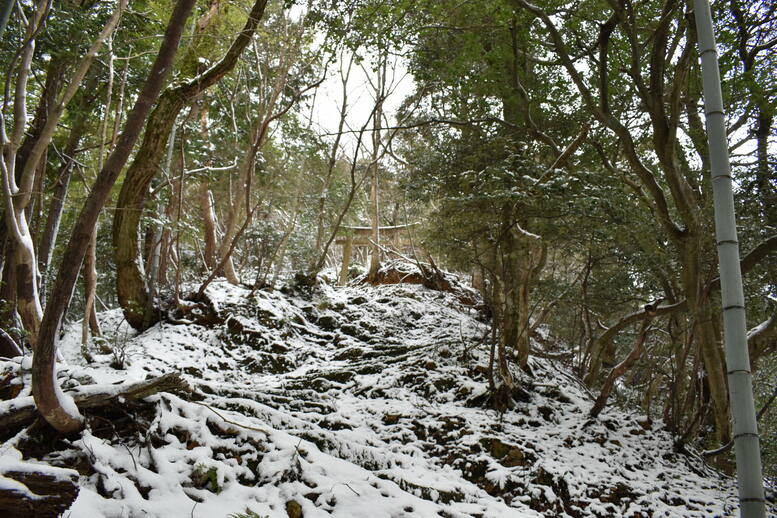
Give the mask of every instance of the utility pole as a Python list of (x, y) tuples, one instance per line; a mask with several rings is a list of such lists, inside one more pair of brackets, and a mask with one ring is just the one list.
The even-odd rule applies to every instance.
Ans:
[(744, 299), (740, 266), (731, 172), (717, 52), (709, 0), (694, 0), (699, 49), (703, 78), (704, 99), (713, 190), (716, 235), (721, 283), (726, 360), (733, 427), (740, 509), (740, 517), (745, 518), (765, 518), (765, 503), (761, 461), (748, 349)]

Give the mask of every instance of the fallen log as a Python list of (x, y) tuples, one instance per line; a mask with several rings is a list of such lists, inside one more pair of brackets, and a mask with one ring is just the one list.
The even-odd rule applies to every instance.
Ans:
[[(188, 391), (188, 385), (179, 373), (169, 373), (162, 376), (139, 382), (130, 383), (124, 382), (112, 385), (91, 385), (81, 386), (68, 393), (74, 400), (79, 409), (84, 410), (106, 406), (113, 403), (120, 403), (128, 401), (139, 400), (159, 392), (177, 392)], [(0, 406), (0, 430), (11, 432), (32, 423), (38, 415), (32, 396), (3, 402)]]
[(54, 468), (50, 466), (36, 466), (21, 462), (18, 466), (31, 469), (16, 470), (12, 469), (0, 474), (0, 515), (6, 518), (51, 518), (58, 517), (68, 509), (76, 498), (79, 492), (78, 479), (78, 473), (73, 470)]

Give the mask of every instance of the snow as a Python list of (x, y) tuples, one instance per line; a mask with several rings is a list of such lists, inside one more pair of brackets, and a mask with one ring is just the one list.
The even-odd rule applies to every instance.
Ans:
[[(515, 408), (501, 416), (485, 407), (487, 347), (474, 345), (487, 331), (475, 312), (462, 306), (455, 296), (412, 285), (316, 287), (311, 294), (251, 291), (216, 280), (206, 292), (224, 323), (214, 327), (161, 323), (139, 335), (128, 329), (116, 310), (99, 315), (111, 346), (124, 348), (129, 362), (124, 371), (110, 367), (113, 356), (94, 349), (95, 362), (87, 365), (80, 356), (80, 323), (67, 328), (61, 346), (67, 365), (59, 368), (60, 381), (71, 394), (110, 389), (172, 371), (181, 371), (194, 390), (190, 396), (161, 393), (126, 408), (136, 427), (87, 418), (88, 428), (65, 449), (40, 458), (22, 458), (24, 434), (6, 442), (0, 455), (0, 471), (21, 463), (40, 469), (80, 466), (80, 492), (70, 511), (72, 517), (212, 517), (252, 511), (260, 516), (285, 517), (287, 501), (297, 501), (306, 517), (405, 517), (680, 516), (687, 517), (736, 516), (736, 492), (733, 480), (706, 467), (698, 458), (674, 453), (672, 437), (656, 423), (646, 423), (644, 417), (609, 408), (594, 422), (586, 417), (593, 401), (577, 380), (549, 360), (532, 359), (534, 378), (515, 372), (525, 389)], [(0, 403), (0, 412), (32, 403), (28, 390), (28, 364), (0, 362), (0, 371), (18, 374), (24, 385), (18, 398)]]

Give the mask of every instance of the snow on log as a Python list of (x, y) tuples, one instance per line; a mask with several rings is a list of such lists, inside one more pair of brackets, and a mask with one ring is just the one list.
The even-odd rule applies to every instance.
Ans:
[[(119, 401), (139, 400), (159, 392), (178, 392), (187, 390), (188, 386), (179, 373), (169, 373), (162, 376), (139, 382), (130, 383), (126, 382), (113, 385), (92, 385), (82, 386), (68, 393), (74, 400), (79, 409), (85, 409), (101, 407)], [(31, 396), (23, 400), (25, 401), (11, 400), (0, 404), (0, 430), (10, 430), (17, 429), (32, 422), (38, 414)]]
[(59, 516), (70, 507), (77, 496), (79, 491), (78, 483), (78, 472), (71, 470), (54, 468), (50, 466), (35, 466), (35, 470), (6, 471), (0, 475), (0, 515), (6, 518), (46, 518)]

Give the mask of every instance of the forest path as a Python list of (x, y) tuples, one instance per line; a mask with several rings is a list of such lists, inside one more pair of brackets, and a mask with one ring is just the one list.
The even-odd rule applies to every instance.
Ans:
[(485, 407), (487, 349), (479, 342), (487, 330), (474, 311), (461, 305), (453, 295), (413, 285), (355, 286), (340, 288), (322, 284), (311, 293), (255, 292), (217, 281), (207, 293), (220, 323), (211, 326), (162, 324), (134, 337), (116, 311), (101, 315), (109, 346), (124, 353), (128, 364), (123, 371), (110, 367), (116, 355), (98, 354), (89, 366), (81, 359), (78, 326), (68, 328), (62, 347), (70, 366), (60, 374), (66, 386), (89, 382), (108, 383), (181, 370), (194, 389), (189, 399), (163, 393), (122, 410), (94, 416), (82, 438), (39, 457), (43, 462), (79, 469), (82, 489), (71, 516), (221, 516), (249, 510), (260, 516), (294, 516), (297, 504), (305, 516), (381, 517), (696, 516), (733, 516), (736, 502), (733, 482), (707, 469), (697, 459), (673, 453), (670, 435), (636, 415), (608, 409), (598, 421), (587, 420), (591, 399), (570, 376), (549, 361), (533, 359), (534, 379), (524, 377), (516, 406), (501, 416)]

